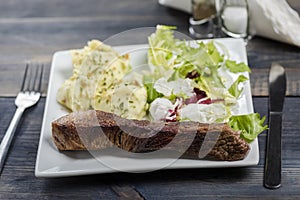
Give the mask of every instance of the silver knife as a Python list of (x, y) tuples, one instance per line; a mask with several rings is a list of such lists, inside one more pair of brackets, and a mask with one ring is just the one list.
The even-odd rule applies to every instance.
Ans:
[(267, 136), (267, 143), (265, 164), (264, 181), (264, 185), (266, 188), (273, 189), (279, 188), (281, 185), (281, 149), (282, 143), (281, 145), (282, 125), (282, 113), (284, 101), (286, 90), (286, 76), (284, 68), (277, 63), (273, 63), (270, 70), (269, 77), (269, 128)]

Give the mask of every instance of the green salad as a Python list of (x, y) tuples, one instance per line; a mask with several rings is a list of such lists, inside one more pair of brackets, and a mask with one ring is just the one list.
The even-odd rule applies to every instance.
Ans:
[[(147, 38), (149, 42), (148, 61), (151, 72), (143, 76), (144, 84), (147, 90), (147, 102), (149, 105), (149, 114), (151, 119), (155, 121), (197, 121), (203, 123), (227, 123), (235, 130), (241, 130), (241, 137), (250, 142), (254, 140), (261, 132), (268, 128), (264, 124), (265, 118), (261, 119), (259, 113), (253, 113), (245, 115), (234, 116), (232, 112), (243, 92), (243, 84), (249, 79), (244, 75), (251, 70), (245, 63), (238, 63), (233, 60), (225, 59), (224, 55), (220, 53), (213, 40), (207, 43), (191, 41), (191, 42), (176, 39), (173, 32), (176, 27), (158, 25), (156, 32)], [(236, 80), (229, 74), (235, 74)]]

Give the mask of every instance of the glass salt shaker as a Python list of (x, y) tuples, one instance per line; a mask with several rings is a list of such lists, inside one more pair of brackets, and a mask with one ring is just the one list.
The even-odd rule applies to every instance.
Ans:
[(249, 28), (249, 9), (247, 0), (216, 0), (218, 1), (219, 11), (219, 16), (221, 23), (221, 28), (224, 33), (231, 37), (249, 39), (250, 35)]

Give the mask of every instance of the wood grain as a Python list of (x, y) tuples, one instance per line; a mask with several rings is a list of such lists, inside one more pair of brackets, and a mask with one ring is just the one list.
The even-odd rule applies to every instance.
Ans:
[[(251, 74), (250, 79), (252, 94), (254, 96), (268, 96), (269, 76), (269, 68), (265, 68), (267, 69), (252, 69), (252, 73)], [(285, 68), (286, 72), (287, 80), (287, 88), (286, 95), (289, 96), (300, 96), (300, 78), (299, 80), (300, 74), (300, 67), (296, 68)]]
[[(271, 191), (262, 187), (263, 179), (264, 154), (267, 132), (262, 133), (259, 137), (260, 159), (258, 166), (238, 168), (164, 170), (147, 173), (120, 173), (49, 179), (34, 177), (35, 163), (45, 102), (43, 97), (38, 105), (26, 111), (18, 128), (0, 179), (0, 199), (121, 199), (136, 199), (242, 199), (300, 199), (300, 147), (299, 143), (300, 117), (299, 76), (300, 48), (260, 37), (254, 37), (246, 46), (249, 64), (252, 70), (251, 83), (255, 111), (264, 116), (268, 114), (268, 70), (273, 62), (278, 62), (286, 68), (288, 81), (287, 91), (288, 97), (285, 102), (283, 120), (283, 149), (282, 154), (283, 162), (282, 187), (277, 190)], [(161, 6), (154, 0), (141, 1), (137, 0), (53, 0), (49, 1), (39, 0), (13, 0), (0, 2), (0, 140), (1, 140), (15, 111), (14, 98), (20, 87), (24, 67), (27, 62), (47, 63), (43, 88), (44, 96), (47, 89), (50, 66), (53, 53), (60, 50), (77, 48), (81, 48), (89, 40), (94, 38), (104, 40), (115, 34), (134, 28), (154, 26), (158, 24), (176, 25), (181, 33), (187, 34), (189, 15), (185, 13)], [(125, 44), (142, 41), (146, 38), (141, 35), (130, 35), (124, 40)], [(300, 0), (288, 0), (291, 5), (299, 14), (300, 10)]]

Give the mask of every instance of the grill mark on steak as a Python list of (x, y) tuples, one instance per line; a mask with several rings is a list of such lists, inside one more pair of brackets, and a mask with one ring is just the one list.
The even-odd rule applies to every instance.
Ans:
[[(99, 150), (115, 146), (127, 151), (136, 153), (149, 152), (159, 150), (163, 148), (169, 150), (174, 150), (182, 153), (182, 158), (223, 160), (231, 161), (244, 159), (250, 148), (248, 143), (241, 138), (238, 132), (233, 130), (226, 124), (217, 124), (209, 125), (191, 121), (187, 122), (152, 122), (145, 120), (133, 120), (125, 119), (111, 113), (107, 113), (102, 111), (89, 110), (70, 114), (62, 117), (52, 122), (52, 134), (54, 142), (58, 149), (62, 151), (67, 150)], [(199, 157), (199, 152), (202, 147), (204, 140), (207, 145), (211, 144), (211, 149), (205, 149), (208, 151), (205, 157)], [(189, 148), (184, 148), (185, 144), (189, 144)], [(214, 137), (208, 137), (209, 135)]]

